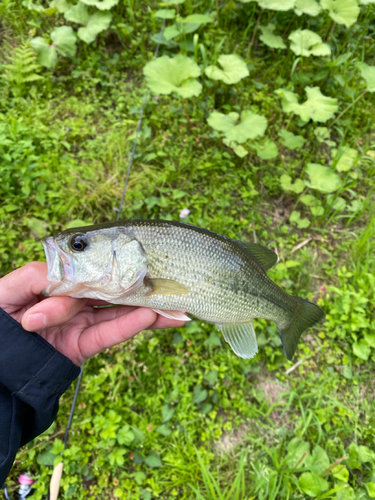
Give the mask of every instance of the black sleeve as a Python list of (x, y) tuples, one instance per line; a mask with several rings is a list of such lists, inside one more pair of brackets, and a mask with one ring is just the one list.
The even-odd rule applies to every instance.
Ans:
[(58, 410), (60, 396), (65, 392), (80, 372), (80, 368), (76, 366), (66, 357), (54, 349), (55, 348), (37, 334), (25, 331), (20, 324), (0, 308), (0, 487), (2, 486), (12, 465), (19, 447), (27, 443), (46, 430), (52, 423)]

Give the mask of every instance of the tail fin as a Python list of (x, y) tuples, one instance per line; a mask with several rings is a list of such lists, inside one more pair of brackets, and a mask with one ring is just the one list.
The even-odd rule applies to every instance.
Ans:
[(325, 315), (319, 307), (312, 303), (299, 297), (292, 297), (297, 300), (297, 302), (295, 310), (288, 325), (284, 328), (278, 327), (283, 346), (284, 352), (288, 360), (291, 360), (297, 348), (298, 342), (303, 332), (314, 325), (319, 321), (325, 317)]

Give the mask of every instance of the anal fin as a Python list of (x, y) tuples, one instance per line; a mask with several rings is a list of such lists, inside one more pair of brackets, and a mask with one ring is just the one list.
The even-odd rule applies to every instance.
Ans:
[(191, 320), (187, 315), (180, 311), (171, 310), (153, 309), (152, 310), (154, 311), (162, 316), (163, 316), (169, 319), (173, 319), (181, 321), (191, 321)]
[(251, 322), (243, 323), (233, 323), (219, 324), (215, 325), (222, 331), (225, 340), (229, 344), (236, 355), (242, 358), (248, 359), (253, 357), (258, 351), (258, 347), (252, 319)]

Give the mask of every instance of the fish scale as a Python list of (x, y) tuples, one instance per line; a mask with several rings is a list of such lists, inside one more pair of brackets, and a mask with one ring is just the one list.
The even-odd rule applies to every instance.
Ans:
[[(251, 357), (258, 351), (253, 325), (253, 318), (262, 318), (276, 322), (280, 332), (285, 354), (290, 360), (294, 353), (299, 339), (303, 331), (324, 317), (323, 313), (316, 305), (297, 297), (289, 296), (268, 277), (266, 270), (276, 263), (277, 257), (273, 252), (259, 245), (247, 242), (240, 242), (189, 224), (171, 221), (147, 220), (132, 220), (66, 230), (55, 237), (44, 238), (43, 242), (51, 275), (47, 276), (52, 282), (44, 292), (48, 295), (65, 295), (103, 299), (113, 303), (149, 307), (168, 317), (175, 311), (188, 312), (203, 320), (215, 323), (223, 333), (225, 339), (239, 356)], [(78, 249), (72, 246), (77, 239)], [(57, 265), (55, 261), (60, 258), (61, 262)]]

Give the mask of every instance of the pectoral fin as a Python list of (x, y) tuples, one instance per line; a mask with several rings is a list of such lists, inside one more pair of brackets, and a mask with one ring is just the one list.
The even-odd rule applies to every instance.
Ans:
[(165, 295), (186, 294), (190, 291), (183, 285), (176, 281), (167, 279), (159, 278), (151, 278), (145, 277), (144, 283), (149, 289), (146, 294), (148, 296), (155, 294)]
[(161, 315), (169, 319), (173, 319), (181, 321), (191, 321), (191, 319), (186, 315), (183, 312), (170, 310), (152, 309), (152, 310)]
[(231, 347), (237, 356), (247, 359), (252, 358), (258, 351), (258, 347), (253, 322), (253, 321), (246, 323), (218, 324), (216, 325), (222, 332), (225, 340)]

